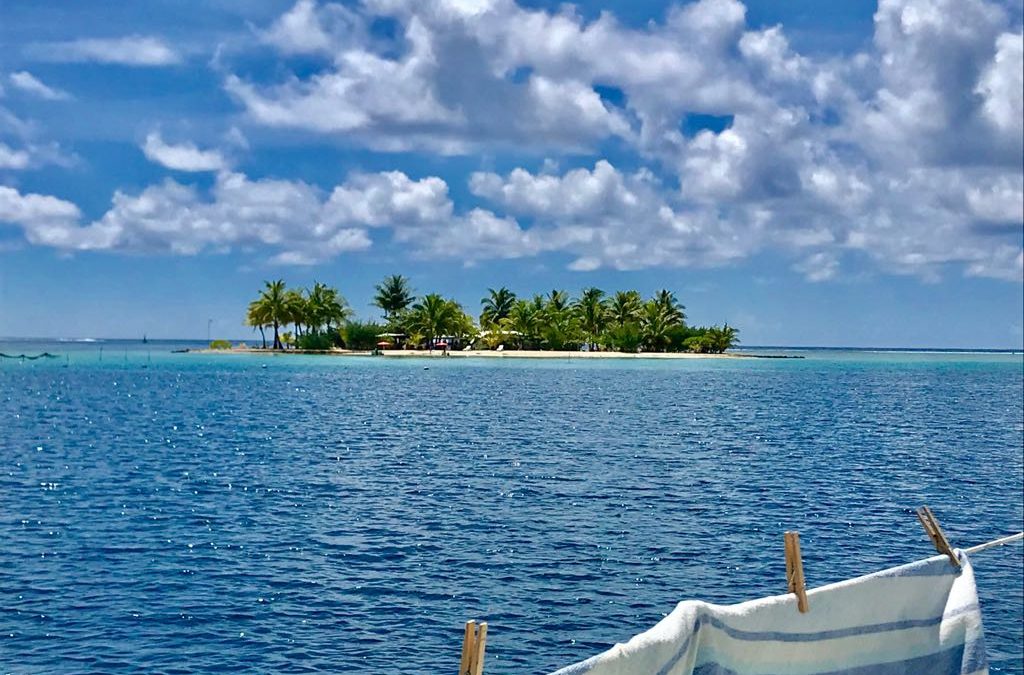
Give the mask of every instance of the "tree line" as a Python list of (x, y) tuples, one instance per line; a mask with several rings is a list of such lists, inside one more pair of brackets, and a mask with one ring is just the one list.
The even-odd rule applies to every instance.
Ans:
[(260, 331), (266, 349), (266, 331), (272, 330), (274, 350), (292, 346), (305, 349), (328, 349), (334, 347), (374, 349), (381, 340), (414, 348), (433, 347), (439, 338), (453, 338), (462, 343), (492, 349), (578, 350), (721, 353), (738, 344), (738, 330), (730, 325), (697, 327), (686, 324), (685, 308), (670, 290), (661, 290), (646, 299), (636, 290), (618, 291), (610, 295), (597, 288), (587, 288), (574, 298), (563, 289), (521, 298), (507, 288), (489, 289), (476, 320), (456, 301), (434, 293), (417, 297), (405, 276), (391, 275), (375, 287), (374, 305), (382, 310), (382, 321), (359, 322), (338, 289), (317, 282), (309, 289), (288, 289), (283, 280), (269, 281), (248, 309), (246, 324)]

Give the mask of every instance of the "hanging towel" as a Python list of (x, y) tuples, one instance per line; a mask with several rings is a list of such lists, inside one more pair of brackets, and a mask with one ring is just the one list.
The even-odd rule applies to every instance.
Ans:
[(686, 600), (651, 629), (592, 658), (556, 671), (557, 675), (963, 675), (988, 672), (980, 610), (972, 568), (963, 551), (956, 551), (962, 566), (956, 569), (944, 555), (808, 591), (809, 613), (798, 613), (795, 595), (777, 596), (726, 606)]

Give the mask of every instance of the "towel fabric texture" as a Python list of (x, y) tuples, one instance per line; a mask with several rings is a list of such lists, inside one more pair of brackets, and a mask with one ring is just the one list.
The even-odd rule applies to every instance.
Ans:
[(808, 591), (809, 613), (798, 613), (795, 595), (777, 596), (726, 606), (686, 600), (651, 629), (592, 658), (556, 671), (555, 675), (969, 675), (988, 672), (981, 616), (972, 568), (965, 553), (956, 551), (962, 566), (958, 570), (944, 555)]

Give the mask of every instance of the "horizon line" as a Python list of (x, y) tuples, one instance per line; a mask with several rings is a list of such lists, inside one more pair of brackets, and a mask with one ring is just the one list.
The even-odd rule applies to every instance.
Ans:
[[(946, 347), (930, 346), (914, 347), (910, 346), (848, 345), (802, 345), (756, 344), (746, 345), (740, 344), (732, 349), (747, 350), (759, 349), (766, 350), (825, 350), (836, 351), (931, 352), (946, 353), (950, 352), (1007, 353), (1024, 353), (1024, 345), (1009, 347)], [(0, 341), (30, 341), (63, 342), (78, 344), (87, 344), (99, 342), (130, 342), (143, 343), (143, 339), (138, 337), (50, 336), (0, 336)], [(233, 342), (251, 342), (254, 338), (230, 338), (220, 337), (207, 339), (203, 338), (158, 337), (147, 338), (147, 342), (183, 342), (206, 343), (215, 339), (221, 339)], [(259, 340), (258, 334), (254, 339)]]

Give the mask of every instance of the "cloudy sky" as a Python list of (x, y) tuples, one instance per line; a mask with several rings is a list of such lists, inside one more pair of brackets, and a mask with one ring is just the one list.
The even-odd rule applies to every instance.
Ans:
[(244, 306), (265, 278), (336, 284), (364, 317), (376, 282), (395, 271), (410, 276), (416, 289), (451, 294), (475, 312), (486, 288), (507, 285), (520, 293), (588, 287), (676, 290), (694, 323), (730, 321), (740, 326), (745, 344), (1021, 347), (1023, 304), (1022, 2), (990, 0), (772, 1), (706, 0), (678, 4), (641, 0), (564, 4), (530, 0), (365, 0), (358, 2), (219, 0), (64, 3), (6, 0), (0, 8), (0, 335), (205, 337), (208, 318), (219, 335), (241, 337)]

